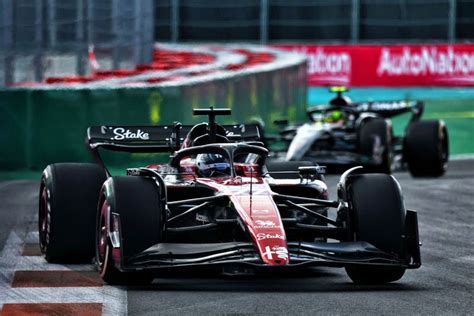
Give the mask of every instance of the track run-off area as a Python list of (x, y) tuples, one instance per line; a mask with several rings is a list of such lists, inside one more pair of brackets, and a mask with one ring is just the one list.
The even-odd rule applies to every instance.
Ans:
[[(343, 269), (319, 268), (297, 273), (273, 275), (260, 275), (242, 278), (226, 277), (216, 274), (165, 275), (146, 287), (114, 287), (102, 284), (93, 264), (77, 265), (48, 264), (40, 254), (38, 247), (37, 222), (38, 180), (14, 180), (0, 181), (0, 315), (30, 315), (34, 314), (77, 315), (118, 315), (127, 314), (137, 315), (266, 314), (288, 313), (297, 314), (449, 314), (463, 315), (472, 314), (474, 302), (474, 160), (451, 161), (447, 175), (438, 179), (415, 179), (405, 172), (394, 173), (403, 188), (406, 208), (418, 210), (423, 266), (418, 270), (409, 270), (400, 281), (382, 286), (361, 286), (352, 284)], [(328, 175), (327, 180), (333, 198), (339, 175)]]

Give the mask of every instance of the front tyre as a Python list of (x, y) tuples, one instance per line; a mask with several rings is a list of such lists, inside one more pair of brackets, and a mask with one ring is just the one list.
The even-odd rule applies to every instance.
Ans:
[(348, 275), (355, 284), (382, 284), (391, 282), (396, 281), (402, 278), (405, 272), (405, 268), (389, 267), (380, 267), (376, 266), (372, 267), (362, 266), (355, 266), (351, 267), (346, 267), (346, 271)]
[[(349, 189), (351, 209), (351, 229), (352, 235), (356, 241), (365, 241), (373, 245), (384, 252), (390, 253), (397, 257), (402, 258), (403, 254), (403, 238), (406, 213), (400, 188), (398, 183), (392, 176), (384, 174), (365, 174), (353, 176)], [(381, 284), (398, 280), (403, 276), (405, 269), (400, 267), (372, 266), (354, 266), (346, 266), (346, 271), (354, 283), (365, 284)]]
[[(159, 243), (162, 237), (162, 211), (159, 191), (152, 179), (132, 176), (112, 177), (105, 182), (101, 192), (96, 230), (96, 259), (101, 277), (107, 284), (123, 285), (146, 284), (151, 282), (153, 278), (151, 274), (144, 272), (125, 272), (120, 270), (120, 266), (130, 257), (137, 254), (155, 244)], [(114, 246), (112, 241), (113, 237), (115, 243), (120, 242)], [(113, 231), (115, 236), (110, 236)]]

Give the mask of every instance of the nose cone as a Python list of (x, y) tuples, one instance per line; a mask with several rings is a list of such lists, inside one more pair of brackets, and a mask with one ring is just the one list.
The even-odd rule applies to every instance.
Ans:
[[(264, 264), (271, 265), (284, 265), (289, 263), (289, 257), (285, 232), (278, 208), (273, 199), (272, 193), (269, 186), (265, 183), (254, 183), (251, 190), (249, 185), (245, 184), (240, 186), (232, 187), (232, 189), (239, 190), (237, 194), (231, 195), (230, 198), (254, 242), (257, 249)], [(252, 190), (252, 194), (248, 193)]]
[(251, 229), (255, 238), (255, 242), (263, 262), (269, 265), (284, 265), (289, 263), (289, 256), (287, 247), (286, 236), (278, 211), (275, 208), (272, 213), (268, 214), (263, 220), (259, 215), (254, 215), (251, 225)]
[(265, 247), (261, 253), (262, 258), (265, 263), (269, 265), (285, 265), (289, 263), (289, 259), (288, 252), (286, 246), (277, 245), (275, 246), (265, 246)]

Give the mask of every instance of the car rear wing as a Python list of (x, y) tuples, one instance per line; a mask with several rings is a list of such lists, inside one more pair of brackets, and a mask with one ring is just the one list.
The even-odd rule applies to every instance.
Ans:
[[(183, 125), (177, 123), (173, 125), (147, 126), (93, 126), (88, 128), (87, 133), (86, 144), (92, 151), (102, 148), (115, 151), (134, 152), (171, 152), (179, 149), (185, 138), (194, 125)], [(262, 127), (258, 124), (237, 124), (235, 125), (223, 125), (226, 132), (226, 137), (232, 142), (257, 142), (263, 140)]]
[(387, 118), (395, 116), (404, 113), (411, 112), (418, 117), (421, 117), (422, 111), (423, 113), (424, 103), (421, 101), (411, 101), (398, 100), (394, 101), (381, 101), (359, 102), (355, 102), (351, 104), (351, 108), (355, 109), (358, 112), (371, 112), (376, 113), (383, 117)]

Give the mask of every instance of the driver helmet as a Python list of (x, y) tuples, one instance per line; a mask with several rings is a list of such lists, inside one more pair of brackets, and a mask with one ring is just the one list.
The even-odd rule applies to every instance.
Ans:
[(324, 120), (327, 123), (331, 123), (339, 121), (344, 119), (344, 115), (342, 111), (338, 110), (334, 110), (332, 111), (328, 111), (330, 112), (326, 113)]
[(231, 167), (229, 162), (226, 158), (219, 154), (199, 154), (196, 158), (196, 166), (197, 172), (200, 176), (205, 177), (209, 177), (226, 175), (230, 175), (230, 167)]

